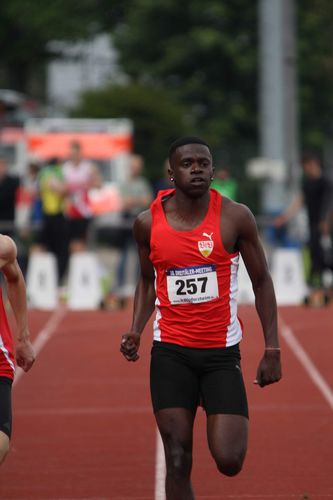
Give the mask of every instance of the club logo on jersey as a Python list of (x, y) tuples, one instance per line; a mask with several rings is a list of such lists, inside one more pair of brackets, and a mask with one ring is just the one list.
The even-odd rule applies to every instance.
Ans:
[(207, 234), (209, 233), (203, 233), (203, 237), (204, 236), (209, 239), (207, 240), (199, 241), (198, 243), (198, 247), (200, 252), (204, 257), (208, 257), (212, 252), (214, 247), (214, 243), (212, 240), (213, 233)]

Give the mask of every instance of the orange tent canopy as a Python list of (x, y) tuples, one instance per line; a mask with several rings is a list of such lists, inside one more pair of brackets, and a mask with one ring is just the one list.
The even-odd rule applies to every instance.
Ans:
[(103, 160), (110, 159), (122, 153), (130, 152), (132, 147), (132, 137), (129, 135), (125, 135), (106, 133), (47, 133), (39, 134), (27, 134), (28, 151), (43, 160), (46, 160), (55, 157), (63, 160), (69, 156), (70, 144), (75, 141), (81, 144), (83, 156), (88, 159)]

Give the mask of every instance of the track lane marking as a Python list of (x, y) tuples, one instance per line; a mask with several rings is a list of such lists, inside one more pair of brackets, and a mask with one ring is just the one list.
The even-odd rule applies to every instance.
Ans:
[(156, 447), (155, 470), (155, 493), (154, 500), (166, 500), (165, 492), (165, 488), (166, 468), (164, 453), (163, 443), (158, 429), (156, 426)]
[[(246, 494), (227, 494), (222, 497), (225, 499), (248, 499), (252, 500), (259, 499), (274, 499), (272, 500), (281, 499), (288, 499), (286, 500), (295, 499), (300, 500), (308, 498), (310, 499), (312, 495), (311, 492), (309, 495), (305, 494), (298, 493), (266, 494)], [(51, 500), (120, 500), (151, 500), (151, 497), (145, 496), (120, 496), (107, 497), (57, 497), (47, 497)], [(204, 496), (200, 496), (200, 500), (221, 500), (221, 495), (206, 495)], [(322, 500), (328, 498), (333, 498), (333, 494), (327, 493), (329, 494), (319, 494), (318, 499)], [(27, 500), (23, 497), (15, 499), (18, 500)]]
[[(291, 329), (279, 315), (280, 333), (283, 338), (305, 370), (310, 378), (317, 387), (333, 411), (333, 394), (332, 390), (302, 346)], [(163, 445), (158, 429), (156, 430), (156, 451), (155, 474), (155, 500), (165, 500), (164, 485), (166, 472)], [(297, 495), (274, 495), (249, 495), (253, 498), (291, 498)], [(226, 498), (249, 498), (248, 495), (227, 496)], [(324, 495), (322, 497), (333, 498), (333, 495)], [(206, 498), (220, 498), (215, 496), (207, 496)]]
[(333, 392), (331, 388), (319, 371), (301, 344), (298, 340), (290, 327), (286, 323), (279, 314), (280, 332), (282, 338), (283, 338), (310, 378), (319, 390), (322, 395), (329, 405), (333, 411)]
[[(33, 342), (33, 346), (35, 351), (36, 357), (43, 348), (56, 332), (58, 327), (62, 320), (65, 316), (68, 310), (65, 304), (60, 304), (53, 312), (43, 328), (39, 332)], [(22, 368), (16, 366), (16, 371), (14, 380), (13, 385), (14, 386), (18, 383), (24, 373), (25, 373)]]

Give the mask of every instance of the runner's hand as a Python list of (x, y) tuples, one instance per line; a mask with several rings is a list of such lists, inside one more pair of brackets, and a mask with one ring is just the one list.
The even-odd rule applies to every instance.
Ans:
[(29, 339), (24, 340), (18, 340), (16, 347), (16, 359), (17, 365), (23, 369), (26, 373), (30, 369), (35, 361), (35, 354), (34, 349)]
[(122, 338), (120, 349), (120, 351), (128, 361), (137, 361), (139, 358), (138, 352), (140, 344), (140, 334), (132, 332), (123, 335)]
[(259, 364), (257, 371), (257, 375), (254, 383), (259, 385), (261, 387), (277, 382), (281, 379), (282, 374), (281, 372), (281, 368), (280, 351), (265, 351), (264, 355)]

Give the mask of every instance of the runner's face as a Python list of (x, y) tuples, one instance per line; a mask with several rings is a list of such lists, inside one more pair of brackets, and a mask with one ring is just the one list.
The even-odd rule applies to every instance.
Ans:
[(208, 147), (200, 144), (189, 144), (177, 148), (171, 160), (170, 174), (174, 177), (175, 185), (191, 197), (198, 197), (203, 195), (208, 190), (213, 174), (212, 158)]

